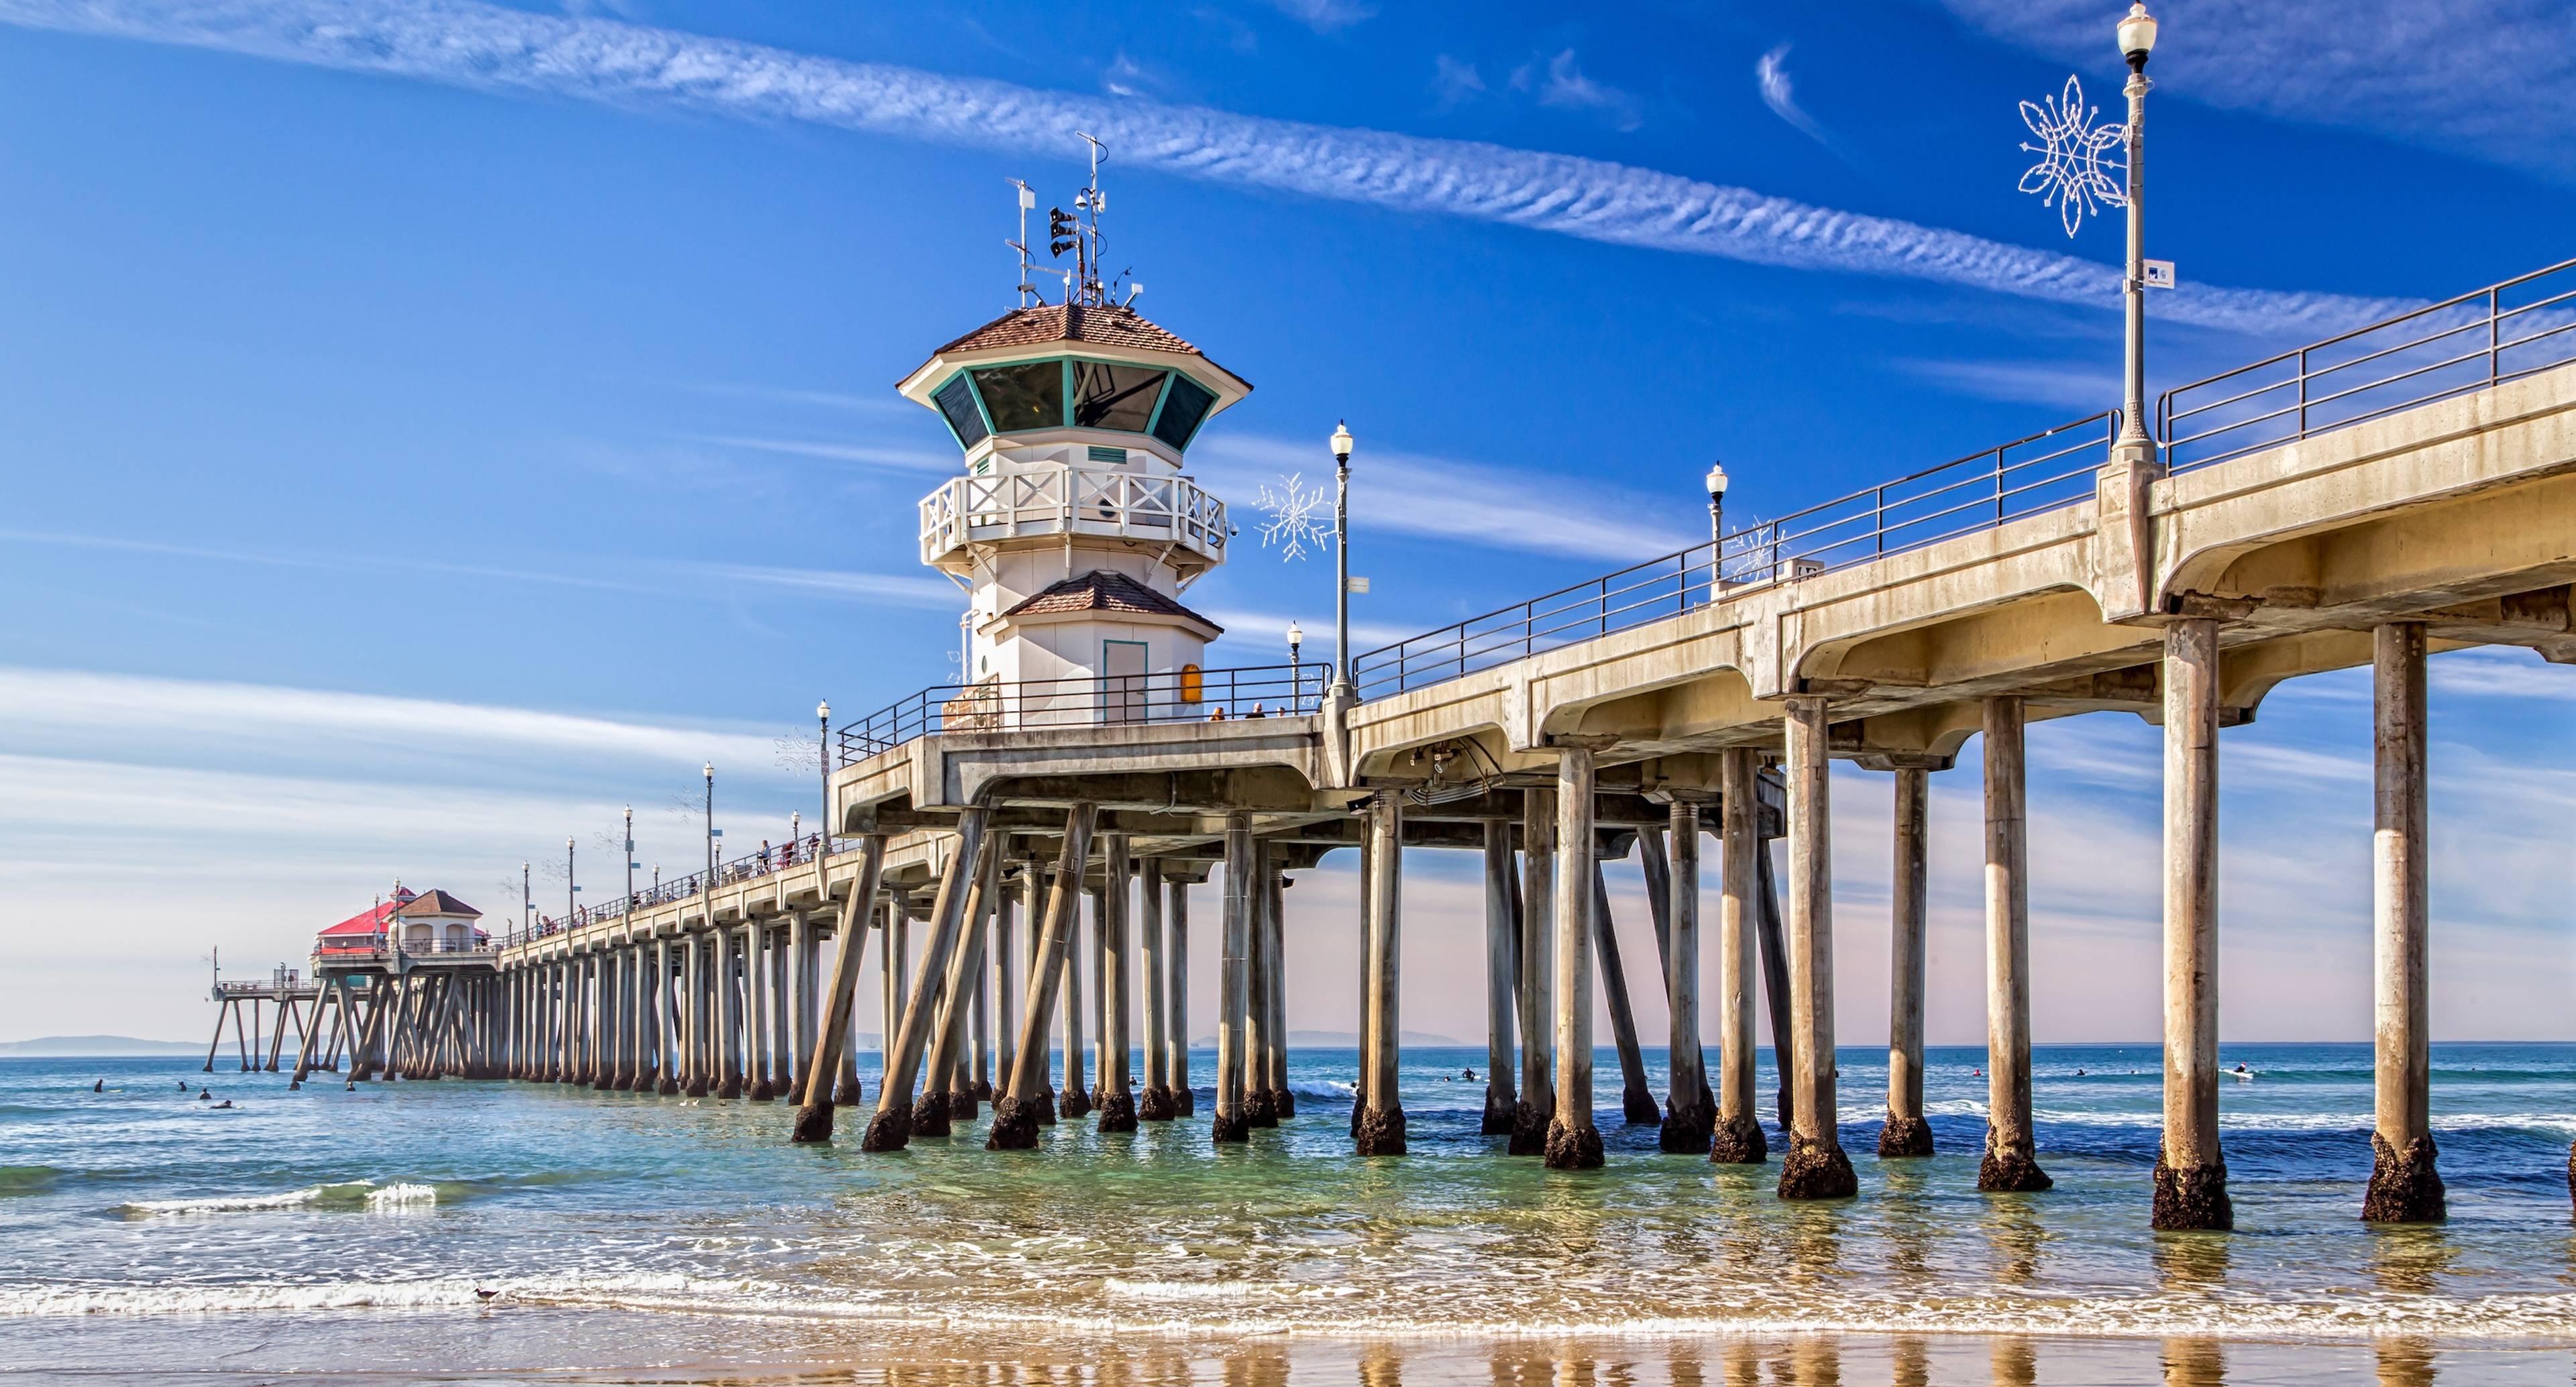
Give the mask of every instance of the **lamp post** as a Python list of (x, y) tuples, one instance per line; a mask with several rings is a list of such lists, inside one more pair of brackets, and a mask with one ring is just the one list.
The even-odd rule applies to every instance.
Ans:
[(574, 868), (574, 858), (576, 839), (567, 837), (567, 928), (572, 927), (577, 921), (577, 905), (575, 898), (578, 888)]
[(1347, 532), (1349, 462), (1353, 447), (1353, 438), (1345, 422), (1339, 422), (1329, 442), (1336, 459), (1337, 475), (1335, 534), (1337, 569), (1335, 675), (1330, 695), (1336, 702), (1349, 701), (1354, 693), (1351, 677), (1348, 601), (1350, 590)]
[(2128, 101), (2126, 194), (2127, 247), (2125, 287), (2126, 345), (2124, 404), (2125, 418), (2117, 447), (2151, 461), (2155, 443), (2145, 427), (2143, 209), (2143, 141), (2145, 99), (2149, 84), (2143, 72), (2157, 37), (2158, 23), (2148, 12), (2142, 0), (2138, 0), (2116, 26), (2118, 45), (2131, 73), (2124, 89)]
[(704, 765), (705, 797), (706, 867), (701, 891), (708, 901), (706, 917), (708, 925), (712, 928), (712, 913), (711, 900), (716, 870), (716, 840), (712, 822), (712, 761)]
[(1713, 462), (1705, 476), (1711, 537), (1711, 601), (1716, 601), (1721, 596), (1723, 579), (1723, 499), (1730, 480), (1721, 462)]
[(828, 859), (833, 828), (831, 805), (829, 726), (830, 709), (827, 701), (818, 701), (816, 713), (818, 720), (818, 761), (820, 768), (823, 814), (818, 832), (817, 862)]
[(624, 809), (624, 832), (623, 836), (625, 865), (626, 903), (621, 913), (631, 912), (634, 906), (633, 877), (636, 864), (633, 860), (635, 844), (632, 834), (633, 811), (630, 804)]
[(532, 929), (531, 864), (523, 859), (522, 868), (522, 926), (521, 933), (524, 941)]
[(1301, 626), (1292, 618), (1286, 633), (1292, 668), (1291, 713), (1298, 711), (1302, 699), (1302, 675), (1301, 652), (1303, 634)]

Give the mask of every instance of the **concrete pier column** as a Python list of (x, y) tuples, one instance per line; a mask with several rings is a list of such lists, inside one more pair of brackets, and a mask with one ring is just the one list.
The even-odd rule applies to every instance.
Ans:
[(656, 1093), (661, 1083), (664, 1067), (661, 995), (665, 985), (661, 966), (663, 957), (659, 942), (649, 940), (635, 945), (637, 975), (638, 1065), (634, 1090), (645, 1093)]
[(1013, 1073), (1017, 1073), (1019, 1036), (1032, 1033), (1039, 1035), (1039, 1094), (1033, 1105), (1038, 1125), (1055, 1125), (1055, 1077), (1049, 1036), (1053, 1026), (1051, 1015), (1039, 1016), (1032, 1022), (1024, 1012), (1030, 998), (1039, 996), (1037, 969), (1042, 953), (1044, 923), (1050, 906), (1052, 879), (1050, 867), (1034, 853), (1024, 867), (1023, 894), (1027, 909), (1028, 927), (1021, 960), (1023, 972), (1017, 988), (1017, 1018), (1013, 1031)]
[(1790, 895), (1784, 942), (1790, 983), (1793, 1054), (1789, 1063), (1794, 1110), (1778, 1192), (1783, 1199), (1843, 1198), (1856, 1194), (1856, 1176), (1838, 1141), (1836, 1098), (1832, 969), (1832, 921), (1827, 704), (1821, 697), (1792, 696), (1785, 721), (1789, 787)]
[(1279, 1118), (1276, 1095), (1272, 1087), (1270, 1053), (1277, 1040), (1269, 1005), (1271, 988), (1273, 912), (1276, 907), (1274, 849), (1268, 841), (1255, 840), (1251, 906), (1252, 914), (1247, 959), (1248, 1000), (1245, 1031), (1246, 1080), (1243, 1113), (1249, 1128), (1276, 1128)]
[(618, 1087), (625, 1092), (647, 1087), (645, 1037), (648, 1032), (646, 1012), (645, 952), (640, 944), (631, 942), (621, 948), (620, 1004), (622, 1013), (621, 1040), (623, 1055)]
[(794, 1041), (791, 1014), (792, 989), (790, 983), (792, 953), (787, 929), (765, 926), (763, 930), (770, 1003), (770, 1049), (768, 1070), (773, 1097), (785, 1097), (793, 1085), (791, 1071), (793, 1067)]
[(1134, 1131), (1138, 1122), (1130, 1071), (1131, 986), (1130, 909), (1133, 889), (1128, 835), (1122, 833), (1104, 835), (1107, 909), (1101, 919), (1101, 986), (1104, 999), (1100, 1045), (1102, 1096), (1095, 1129), (1103, 1133)]
[(655, 985), (654, 992), (657, 1092), (662, 1095), (675, 1095), (680, 1091), (681, 1043), (677, 979), (673, 975), (673, 940), (658, 937), (654, 942), (655, 956)]
[[(575, 955), (566, 959), (560, 967), (560, 1057), (558, 1081), (568, 1084), (582, 1083), (586, 1024), (582, 982), (587, 959)], [(398, 1058), (394, 1051), (406, 1028), (405, 1008), (410, 1000), (410, 988), (397, 997), (398, 1005), (386, 1038), (388, 1071), (392, 1071)]]
[(1520, 942), (1511, 895), (1515, 868), (1508, 821), (1493, 819), (1483, 824), (1483, 845), (1488, 1049), (1487, 1080), (1481, 1131), (1485, 1135), (1508, 1135), (1513, 1129), (1517, 1103), (1515, 1036)]
[(1981, 1191), (2026, 1192), (2050, 1189), (2053, 1183), (2036, 1162), (2032, 1126), (2024, 706), (2020, 697), (1988, 697), (1983, 705), (1986, 836), (1985, 880), (1988, 1042), (1989, 1126), (1977, 1184)]
[[(989, 967), (985, 976), (994, 1000), (995, 1065), (991, 1097), (997, 1102), (1008, 1092), (1016, 1055), (1020, 998), (1025, 972), (1018, 918), (1021, 899), (1028, 895), (1027, 879), (1041, 870), (1033, 861), (1021, 864), (1017, 878), (996, 897)], [(1037, 909), (1030, 913), (1032, 929), (1037, 921)]]
[(1402, 801), (1399, 792), (1381, 789), (1367, 804), (1369, 847), (1365, 882), (1367, 988), (1364, 995), (1362, 1068), (1367, 1077), (1364, 1106), (1353, 1138), (1359, 1155), (1398, 1155), (1406, 1152), (1406, 1121), (1400, 1094), (1401, 1040), (1401, 927)]
[(1553, 1111), (1547, 1130), (1544, 1159), (1550, 1169), (1591, 1169), (1603, 1164), (1603, 1149), (1592, 1111), (1592, 954), (1597, 858), (1595, 826), (1595, 751), (1587, 745), (1560, 748), (1556, 796), (1556, 837), (1559, 859), (1554, 892)]
[(1090, 1079), (1089, 1100), (1094, 1111), (1101, 1107), (1105, 1096), (1105, 1078), (1108, 1067), (1103, 1037), (1107, 1004), (1105, 947), (1108, 931), (1109, 900), (1112, 888), (1105, 878), (1103, 884), (1093, 889), (1088, 974), (1090, 985), (1087, 1033), (1091, 1048), (1087, 1073)]
[[(965, 1060), (976, 979), (982, 972), (992, 910), (1000, 892), (1003, 839), (995, 835), (968, 868), (974, 873), (962, 908), (960, 931), (938, 972), (931, 1037), (924, 1062), (923, 1090), (913, 1110), (912, 1133), (921, 1136), (948, 1135), (953, 1121), (972, 1119), (978, 1110)], [(931, 959), (926, 952), (923, 964), (925, 981), (930, 981)]]
[(789, 968), (789, 1041), (786, 1070), (786, 1098), (792, 1103), (802, 1106), (807, 1073), (815, 1042), (813, 970), (813, 924), (808, 912), (799, 908), (791, 915), (787, 933), (787, 956)]
[[(1032, 925), (1036, 941), (1008, 1090), (998, 1102), (987, 1136), (988, 1150), (1022, 1150), (1035, 1148), (1040, 1124), (1040, 1105), (1047, 1101), (1049, 1057), (1047, 1032), (1056, 994), (1063, 982), (1062, 964), (1079, 912), (1081, 881), (1097, 816), (1097, 806), (1085, 803), (1069, 809), (1055, 871), (1042, 916), (1033, 916)], [(1031, 871), (1030, 886), (1044, 882), (1045, 873)]]
[(1190, 1035), (1188, 1001), (1188, 901), (1188, 884), (1177, 880), (1168, 883), (1165, 916), (1169, 973), (1165, 989), (1170, 1012), (1167, 1030), (1169, 1082), (1172, 1088), (1173, 1110), (1176, 1117), (1194, 1116), (1195, 1098), (1190, 1066)]
[[(1074, 884), (1076, 911), (1068, 925), (1069, 933), (1059, 967), (1064, 974), (1060, 990), (1060, 1003), (1063, 1009), (1063, 1080), (1057, 1104), (1057, 1115), (1067, 1121), (1087, 1116), (1092, 1110), (1085, 1023), (1086, 998), (1084, 956), (1088, 948), (1081, 925), (1080, 903), (1086, 895), (1078, 872)], [(1095, 897), (1092, 933), (1097, 933), (1097, 901)]]
[(1593, 897), (1592, 928), (1597, 955), (1596, 972), (1613, 1033), (1614, 1048), (1622, 1073), (1622, 1120), (1630, 1124), (1656, 1122), (1661, 1114), (1647, 1078), (1603, 868), (1596, 855), (1592, 878)]
[(820, 998), (815, 1047), (807, 1062), (804, 1089), (806, 1095), (797, 1112), (791, 1140), (806, 1143), (829, 1140), (833, 1134), (837, 1072), (845, 1056), (854, 1051), (850, 1036), (869, 918), (874, 912), (881, 881), (886, 835), (869, 833), (860, 840), (860, 872), (838, 914), (830, 979)]
[[(2446, 1217), (2446, 1195), (2429, 1126), (2428, 930), (2429, 926), (2426, 658), (2426, 629), (2418, 622), (2380, 624), (2374, 631), (2375, 801), (2373, 853), (2375, 1098), (2373, 1169), (2361, 1216), (2372, 1222), (2435, 1222)], [(2571, 1154), (2571, 1179), (2576, 1181), (2576, 1154)]]
[(1255, 844), (1248, 813), (1234, 812), (1227, 815), (1224, 842), (1224, 913), (1220, 968), (1220, 1004), (1215, 1111), (1211, 1137), (1219, 1144), (1248, 1141), (1247, 1101), (1250, 946), (1254, 903)]
[(899, 1150), (906, 1146), (914, 1126), (913, 1094), (938, 1016), (938, 998), (957, 955), (973, 896), (986, 869), (988, 809), (974, 804), (959, 812), (957, 839), (936, 895), (920, 967), (902, 1007), (900, 1029), (890, 1028), (886, 1071), (881, 1080), (879, 1102), (863, 1141), (863, 1149), (872, 1152)]
[(1877, 1150), (1882, 1160), (1933, 1155), (1933, 1135), (1923, 1115), (1923, 1062), (1926, 944), (1928, 924), (1927, 845), (1928, 770), (1909, 768), (1895, 771), (1891, 892), (1891, 967), (1887, 1115)]
[(1553, 789), (1529, 788), (1523, 794), (1521, 887), (1516, 915), (1520, 945), (1517, 975), (1518, 1027), (1521, 1045), (1518, 1094), (1508, 1154), (1543, 1155), (1554, 1108), (1553, 1070), (1554, 898), (1556, 867), (1556, 797)]
[(1652, 832), (1646, 838), (1649, 890), (1661, 903), (1669, 934), (1664, 944), (1665, 989), (1668, 1002), (1669, 1090), (1665, 1117), (1659, 1133), (1659, 1149), (1669, 1152), (1705, 1153), (1713, 1139), (1716, 1115), (1700, 1042), (1700, 910), (1701, 812), (1697, 801), (1676, 797), (1669, 807), (1669, 851), (1661, 857), (1663, 872), (1652, 870), (1658, 861)]
[(2218, 1130), (2217, 986), (2218, 750), (2219, 645), (2217, 619), (2185, 616), (2167, 623), (2164, 644), (2164, 1004), (2163, 1142), (2154, 1176), (2153, 1227), (2160, 1230), (2224, 1230), (2234, 1224)]
[(775, 955), (770, 946), (769, 931), (764, 922), (755, 921), (744, 927), (744, 950), (748, 1024), (746, 1051), (749, 1059), (747, 1097), (754, 1102), (774, 1101), (777, 1096), (774, 1074), (778, 992), (773, 975)]
[(889, 1053), (900, 1025), (904, 1004), (911, 990), (911, 959), (909, 947), (911, 916), (910, 892), (901, 890), (890, 892), (883, 925), (884, 941), (881, 948), (880, 979), (884, 994), (881, 1006), (880, 1046), (881, 1077), (891, 1069)]
[(719, 925), (710, 932), (711, 980), (715, 992), (714, 1055), (715, 1073), (714, 1096), (719, 1099), (739, 1099), (743, 1093), (741, 1004), (743, 996), (738, 986), (736, 935), (735, 927)]
[(1143, 1036), (1144, 1086), (1138, 1100), (1138, 1118), (1145, 1121), (1168, 1121), (1174, 1116), (1168, 1047), (1169, 1004), (1166, 995), (1167, 967), (1164, 916), (1162, 859), (1148, 856), (1139, 863), (1138, 940), (1141, 946), (1140, 970), (1143, 984)]
[(1288, 1035), (1285, 987), (1285, 891), (1290, 882), (1284, 870), (1271, 870), (1264, 877), (1268, 897), (1266, 952), (1266, 1038), (1263, 1051), (1275, 1116), (1282, 1121), (1295, 1115), (1295, 1098), (1289, 1088), (1287, 1068)]

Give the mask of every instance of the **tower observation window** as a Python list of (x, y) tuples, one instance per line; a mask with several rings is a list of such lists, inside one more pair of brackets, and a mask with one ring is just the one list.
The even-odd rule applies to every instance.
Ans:
[(1077, 360), (1071, 363), (1075, 390), (1074, 421), (1077, 426), (1143, 432), (1150, 421), (1164, 372), (1152, 368)]
[(961, 374), (934, 394), (933, 400), (963, 446), (971, 449), (989, 434), (968, 382)]
[(976, 370), (971, 374), (996, 429), (1005, 432), (1062, 426), (1064, 421), (1062, 368), (1057, 360)]
[(1175, 374), (1153, 431), (1155, 437), (1177, 450), (1184, 447), (1215, 401), (1215, 395), (1183, 375)]

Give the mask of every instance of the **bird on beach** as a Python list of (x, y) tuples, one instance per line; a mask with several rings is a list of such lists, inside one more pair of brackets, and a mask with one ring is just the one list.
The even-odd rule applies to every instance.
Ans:
[(474, 1288), (474, 1293), (480, 1301), (488, 1302), (499, 1294), (498, 1290), (482, 1288), (478, 1286)]

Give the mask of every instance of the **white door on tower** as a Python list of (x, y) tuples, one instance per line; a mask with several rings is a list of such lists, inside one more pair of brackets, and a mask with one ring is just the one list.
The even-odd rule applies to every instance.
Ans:
[(1101, 668), (1103, 685), (1100, 703), (1103, 721), (1109, 723), (1138, 723), (1148, 720), (1147, 672), (1148, 668), (1148, 645), (1144, 642), (1109, 640), (1104, 642)]

